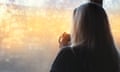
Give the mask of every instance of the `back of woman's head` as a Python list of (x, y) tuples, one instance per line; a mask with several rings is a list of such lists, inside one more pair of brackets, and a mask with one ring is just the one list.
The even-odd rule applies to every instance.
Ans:
[[(101, 62), (99, 61), (96, 61), (97, 68), (97, 66), (101, 65), (105, 65), (100, 67), (109, 66), (108, 68), (115, 67), (114, 69), (112, 68), (113, 70), (110, 69), (110, 72), (117, 72), (118, 61), (117, 52), (114, 45), (113, 39), (111, 34), (108, 20), (105, 10), (100, 6), (94, 3), (88, 3), (86, 4), (85, 4), (79, 7), (74, 10), (73, 19), (73, 24), (72, 41), (73, 45), (74, 45), (78, 44), (83, 45), (89, 48), (94, 52), (94, 56), (96, 57), (95, 60), (99, 60), (104, 63), (102, 63), (98, 63), (99, 62)], [(104, 62), (106, 62), (105, 64)], [(106, 71), (108, 71), (107, 69)], [(100, 65), (98, 65), (97, 64), (98, 64)], [(112, 65), (114, 66), (111, 66)]]
[[(75, 9), (73, 19), (74, 24), (73, 25), (73, 43), (77, 44), (81, 43), (83, 44), (96, 45), (99, 41), (99, 45), (100, 44), (104, 43), (101, 41), (104, 41), (105, 43), (109, 43), (110, 45), (113, 44), (113, 40), (110, 32), (108, 18), (107, 20), (107, 16), (103, 8), (100, 6), (96, 4), (92, 3), (87, 3), (89, 4), (86, 4)], [(106, 40), (107, 42), (105, 42)]]

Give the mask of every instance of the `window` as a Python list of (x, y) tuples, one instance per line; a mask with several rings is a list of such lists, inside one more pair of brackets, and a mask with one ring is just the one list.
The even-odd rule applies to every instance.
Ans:
[[(49, 70), (53, 60), (59, 49), (58, 46), (58, 39), (60, 35), (64, 32), (66, 32), (70, 33), (70, 27), (72, 23), (72, 12), (74, 8), (84, 3), (89, 2), (86, 0), (0, 0), (0, 47), (0, 72), (49, 72)], [(120, 48), (120, 22), (120, 6), (119, 8), (120, 1), (118, 0), (112, 1), (114, 0), (104, 0), (104, 7), (106, 10), (108, 14), (111, 26), (112, 31), (116, 44), (117, 47)]]

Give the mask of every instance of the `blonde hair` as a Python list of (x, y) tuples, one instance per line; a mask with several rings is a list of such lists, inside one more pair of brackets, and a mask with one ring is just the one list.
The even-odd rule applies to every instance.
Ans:
[[(82, 36), (80, 36), (80, 29), (79, 31), (80, 27), (80, 23), (79, 25), (81, 18), (81, 14), (80, 7), (79, 7), (75, 9), (73, 15), (73, 23), (72, 28), (73, 26), (72, 30), (71, 39), (72, 37), (71, 42), (72, 40), (72, 46), (73, 46), (80, 43), (80, 42), (82, 38)], [(78, 38), (78, 36), (79, 36), (79, 37)]]
[[(111, 41), (111, 44), (113, 44), (113, 41), (112, 36), (110, 31), (108, 19), (106, 13), (102, 7), (101, 6), (94, 3), (89, 3), (84, 5), (83, 5), (75, 9), (73, 13), (73, 20), (72, 31), (71, 38), (72, 46), (79, 44), (84, 45), (94, 46), (96, 44), (100, 42), (101, 42), (102, 45), (102, 41), (104, 38), (106, 41), (106, 44), (107, 42), (109, 46)], [(99, 38), (103, 38), (101, 41), (101, 39)]]
[[(89, 48), (90, 52), (85, 54), (90, 54), (91, 52), (91, 57), (93, 57), (92, 65), (94, 66), (94, 69), (96, 69), (96, 72), (97, 72), (97, 69), (100, 70), (100, 69), (104, 71), (105, 72), (118, 72), (119, 67), (118, 64), (118, 54), (116, 49), (114, 43), (111, 32), (110, 31), (109, 23), (108, 20), (107, 15), (105, 11), (101, 6), (94, 3), (88, 3), (86, 4), (81, 6), (75, 9), (73, 15), (73, 25), (71, 38), (72, 42), (72, 46), (74, 47), (71, 48), (75, 48), (74, 46), (77, 45), (79, 45), (76, 47), (81, 48), (81, 47), (85, 48)], [(87, 57), (90, 58), (89, 55), (86, 55)], [(101, 61), (101, 63), (98, 62)]]

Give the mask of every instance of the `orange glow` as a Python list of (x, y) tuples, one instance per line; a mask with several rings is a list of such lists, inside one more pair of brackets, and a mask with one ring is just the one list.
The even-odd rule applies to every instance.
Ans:
[[(0, 34), (0, 40), (1, 46), (2, 48), (6, 48), (14, 50), (19, 50), (19, 48), (31, 47), (33, 48), (37, 47), (42, 48), (46, 46), (53, 45), (56, 47), (57, 45), (58, 47), (58, 39), (60, 35), (64, 32), (70, 32), (70, 26), (72, 22), (72, 11), (66, 10), (56, 10), (50, 9), (46, 10), (32, 9), (25, 9), (17, 10), (13, 8), (4, 8), (0, 7)], [(119, 42), (120, 44), (120, 24), (119, 26), (120, 20), (120, 16), (118, 16), (112, 15), (114, 16), (110, 16), (110, 22), (113, 34), (115, 38), (116, 42)]]
[(1, 36), (0, 34), (1, 41), (0, 39), (1, 47), (4, 48), (16, 50), (16, 48), (22, 48), (31, 46), (32, 47), (44, 47), (44, 45), (53, 44), (58, 42), (58, 37), (64, 32), (69, 32), (70, 28), (71, 19), (71, 15), (69, 11), (57, 11), (50, 9), (46, 11), (47, 10), (35, 10), (35, 11), (31, 9), (27, 11), (28, 10), (22, 9), (24, 10), (15, 10), (14, 8), (0, 8), (0, 10), (2, 9), (3, 11), (4, 12), (0, 14), (1, 16), (0, 24), (0, 28)]
[(111, 18), (109, 18), (110, 20), (111, 30), (114, 37), (115, 42), (119, 45), (120, 48), (120, 15), (119, 14), (116, 14), (108, 16)]

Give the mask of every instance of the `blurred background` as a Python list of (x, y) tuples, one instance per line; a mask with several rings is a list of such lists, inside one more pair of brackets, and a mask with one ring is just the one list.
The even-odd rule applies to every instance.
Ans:
[[(72, 19), (72, 15), (74, 8), (75, 8), (89, 1), (87, 0), (0, 0), (0, 72), (49, 72), (51, 65), (59, 50), (58, 43), (58, 39), (60, 35), (64, 32), (66, 32), (70, 33), (71, 29)], [(103, 2), (103, 6), (105, 9), (108, 15), (110, 23), (111, 29), (111, 31), (113, 35), (116, 46), (119, 51), (120, 47), (120, 0), (104, 0)]]

